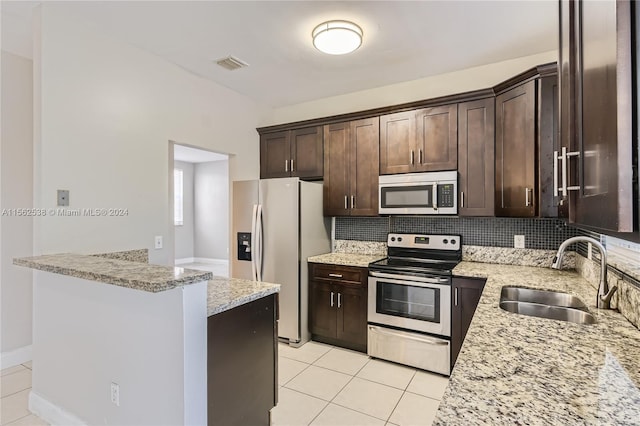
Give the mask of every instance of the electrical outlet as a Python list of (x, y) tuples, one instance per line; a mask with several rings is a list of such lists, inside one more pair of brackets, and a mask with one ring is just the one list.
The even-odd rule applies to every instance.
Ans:
[(525, 236), (523, 235), (514, 235), (514, 248), (525, 248)]
[(119, 385), (116, 383), (112, 382), (111, 385), (111, 402), (117, 406), (119, 406)]
[(161, 236), (155, 236), (155, 249), (162, 249), (163, 247), (163, 237)]

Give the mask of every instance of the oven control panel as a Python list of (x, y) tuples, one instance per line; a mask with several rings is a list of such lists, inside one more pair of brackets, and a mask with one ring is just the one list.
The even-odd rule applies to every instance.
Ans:
[(438, 250), (450, 250), (455, 251), (460, 250), (461, 244), (461, 235), (442, 235), (420, 234), (389, 233), (387, 244), (390, 247), (412, 248)]

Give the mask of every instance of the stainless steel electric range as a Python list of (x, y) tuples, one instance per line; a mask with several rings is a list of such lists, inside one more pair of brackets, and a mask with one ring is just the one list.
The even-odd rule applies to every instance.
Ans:
[(462, 260), (461, 239), (460, 235), (441, 235), (389, 233), (388, 238), (388, 257), (369, 264), (368, 295), (368, 355), (446, 375), (450, 374), (452, 270)]

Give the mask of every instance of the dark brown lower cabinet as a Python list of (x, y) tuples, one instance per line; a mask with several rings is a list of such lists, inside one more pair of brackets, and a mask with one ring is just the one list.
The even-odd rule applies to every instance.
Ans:
[(451, 367), (453, 367), (460, 351), (482, 293), (486, 280), (487, 279), (460, 277), (453, 277), (452, 288), (452, 309), (451, 352)]
[(367, 268), (362, 268), (309, 263), (309, 321), (311, 334), (314, 340), (359, 351), (366, 352), (367, 344)]
[(208, 378), (208, 425), (240, 426), (251, 425), (270, 425), (270, 410), (277, 404), (277, 302), (277, 295), (274, 294), (209, 317), (208, 322), (207, 374)]

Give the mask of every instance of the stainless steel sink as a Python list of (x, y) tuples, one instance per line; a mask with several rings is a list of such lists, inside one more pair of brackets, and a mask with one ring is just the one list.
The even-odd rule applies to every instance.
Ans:
[(562, 307), (567, 307), (586, 310), (587, 306), (578, 298), (570, 294), (566, 293), (542, 290), (509, 286), (506, 286), (502, 288), (500, 300), (534, 303), (539, 304)]
[(594, 324), (596, 321), (595, 317), (589, 312), (582, 310), (570, 308), (545, 305), (541, 304), (523, 302), (509, 301), (501, 301), (500, 306), (503, 310), (524, 315), (537, 317), (556, 320), (566, 321), (579, 324)]
[(503, 310), (524, 315), (556, 320), (566, 321), (581, 324), (594, 324), (596, 321), (595, 317), (589, 312), (585, 304), (578, 298), (572, 295), (565, 293), (508, 286), (504, 286), (501, 292), (500, 306)]

